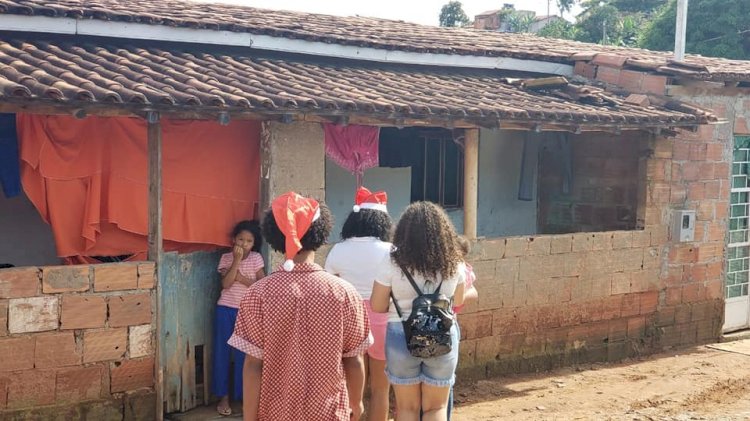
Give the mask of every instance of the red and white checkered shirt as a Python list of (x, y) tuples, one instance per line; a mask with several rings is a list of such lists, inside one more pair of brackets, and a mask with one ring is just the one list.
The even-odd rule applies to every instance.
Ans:
[(321, 421), (350, 420), (350, 412), (342, 358), (364, 354), (371, 343), (369, 320), (363, 300), (351, 284), (326, 272), (317, 264), (296, 264), (291, 272), (277, 271), (252, 285), (242, 300), (234, 333), (227, 343), (251, 356), (263, 360), (262, 381), (258, 420), (273, 421)]

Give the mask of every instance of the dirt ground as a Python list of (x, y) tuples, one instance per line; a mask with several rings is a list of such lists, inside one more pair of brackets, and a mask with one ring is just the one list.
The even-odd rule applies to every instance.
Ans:
[(593, 364), (546, 373), (485, 380), (457, 388), (458, 406), (454, 413), (456, 420), (750, 420), (750, 339), (717, 345), (729, 350), (720, 350), (702, 346), (617, 364)]
[[(728, 343), (696, 347), (616, 364), (592, 364), (543, 373), (484, 380), (471, 384), (459, 384), (456, 389), (457, 406), (454, 412), (454, 420), (676, 420), (750, 420), (750, 338)], [(217, 415), (213, 407), (205, 407), (167, 419), (187, 421), (217, 420), (222, 418)], [(232, 419), (241, 419), (238, 406)], [(721, 350), (712, 347), (726, 348)]]

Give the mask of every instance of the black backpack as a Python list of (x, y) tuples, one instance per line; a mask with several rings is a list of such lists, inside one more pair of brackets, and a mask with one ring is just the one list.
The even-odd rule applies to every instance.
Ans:
[[(413, 301), (411, 313), (407, 319), (402, 322), (404, 329), (407, 347), (412, 356), (423, 358), (430, 358), (448, 354), (452, 349), (452, 334), (451, 329), (455, 320), (452, 308), (452, 300), (440, 292), (442, 280), (433, 294), (423, 294), (408, 271), (401, 267), (402, 271), (418, 295)], [(403, 320), (402, 312), (392, 292), (391, 296), (398, 315)]]

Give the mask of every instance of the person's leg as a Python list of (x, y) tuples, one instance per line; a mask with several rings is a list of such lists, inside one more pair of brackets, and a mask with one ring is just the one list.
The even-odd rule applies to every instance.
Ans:
[(385, 346), (386, 362), (386, 376), (393, 387), (396, 398), (396, 421), (418, 421), (421, 403), (420, 394), (420, 380), (421, 360), (412, 356), (407, 348), (402, 324), (398, 322), (390, 322), (387, 326)]
[(390, 384), (386, 375), (385, 370), (386, 361), (368, 357), (369, 370), (370, 400), (368, 411), (368, 421), (387, 421), (389, 408), (389, 394)]
[(393, 386), (396, 400), (396, 405), (397, 409), (396, 416), (396, 421), (420, 421), (421, 390), (421, 384), (407, 385), (393, 385)]
[(421, 389), (421, 401), (423, 413), (422, 420), (425, 421), (443, 421), (447, 420), (447, 405), (450, 388), (449, 386), (433, 386), (423, 382)]
[(213, 350), (213, 366), (211, 390), (213, 394), (220, 398), (220, 402), (217, 406), (217, 411), (224, 416), (229, 408), (229, 380), (231, 347), (226, 343), (233, 328), (227, 313), (232, 309), (222, 306), (217, 306), (215, 314)]
[[(243, 395), (243, 370), (245, 355), (244, 353), (236, 349), (232, 348), (233, 368), (233, 382), (232, 399), (237, 400), (241, 400)], [(237, 309), (231, 309), (230, 319), (232, 330), (236, 322), (238, 311)]]

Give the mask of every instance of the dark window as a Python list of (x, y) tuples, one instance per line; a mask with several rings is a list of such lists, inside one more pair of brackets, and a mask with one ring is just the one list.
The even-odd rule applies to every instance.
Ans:
[(434, 202), (446, 208), (458, 208), (462, 206), (463, 192), (463, 156), (462, 147), (454, 141), (452, 132), (444, 129), (419, 129), (415, 128), (397, 129), (386, 128), (381, 130), (380, 143), (380, 167), (412, 167), (411, 202), (423, 200)]

